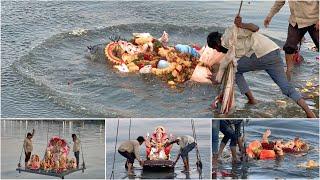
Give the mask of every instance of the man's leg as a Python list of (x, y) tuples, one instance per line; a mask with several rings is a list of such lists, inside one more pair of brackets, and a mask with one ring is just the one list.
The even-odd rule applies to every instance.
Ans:
[(188, 172), (189, 170), (189, 164), (188, 153), (194, 149), (196, 145), (196, 143), (194, 142), (190, 144), (189, 144), (183, 149), (181, 151), (181, 156), (183, 160), (185, 168), (185, 171)]
[(287, 39), (283, 49), (285, 52), (285, 57), (287, 66), (286, 75), (288, 80), (291, 81), (291, 76), (294, 66), (295, 62), (294, 61), (294, 54), (297, 49), (297, 46), (307, 31), (307, 28), (302, 28), (300, 29), (299, 30), (297, 24), (294, 28), (291, 24), (289, 24), (288, 29)]
[(254, 59), (256, 59), (256, 56), (253, 54), (250, 58), (245, 56), (241, 57), (238, 61), (237, 71), (235, 77), (237, 78), (235, 79), (237, 86), (238, 86), (241, 93), (241, 94), (245, 94), (248, 99), (248, 103), (251, 104), (256, 104), (256, 101), (245, 79), (243, 75), (246, 72), (258, 70), (255, 67), (254, 62), (255, 64)]
[(74, 152), (75, 158), (76, 158), (77, 168), (79, 168), (79, 156), (80, 152), (78, 151), (76, 152)]
[(31, 156), (31, 152), (27, 152), (27, 154), (25, 151), (25, 167), (26, 169), (28, 165), (28, 161), (29, 161)]
[(308, 32), (310, 35), (313, 41), (316, 46), (318, 51), (319, 51), (319, 29), (318, 31), (315, 27), (315, 25), (312, 25), (308, 27)]
[(128, 164), (128, 173), (129, 175), (133, 175), (134, 174), (133, 171), (133, 166), (135, 158), (135, 157), (134, 153), (128, 153), (128, 160), (127, 158)]
[(270, 59), (273, 63), (269, 65), (266, 71), (273, 80), (280, 88), (283, 94), (284, 94), (292, 99), (306, 112), (307, 116), (308, 117), (313, 118), (317, 117), (315, 115), (309, 108), (302, 97), (288, 81), (286, 78), (283, 68), (283, 63), (280, 56), (280, 52), (278, 51), (277, 50), (277, 55), (273, 55), (265, 58), (270, 58)]
[(129, 175), (132, 175), (133, 174), (133, 170), (132, 166), (133, 168), (133, 163), (130, 163), (129, 161), (128, 166), (128, 171), (127, 171)]
[(218, 151), (219, 138), (220, 124), (220, 120), (213, 120), (212, 123), (212, 165), (213, 169), (216, 169), (217, 167)]

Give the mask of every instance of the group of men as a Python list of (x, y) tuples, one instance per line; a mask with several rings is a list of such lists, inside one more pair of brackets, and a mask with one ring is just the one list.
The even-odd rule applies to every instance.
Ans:
[[(31, 156), (33, 149), (33, 144), (32, 139), (34, 135), (35, 131), (33, 128), (32, 133), (28, 132), (26, 138), (24, 140), (23, 146), (25, 154), (25, 168), (27, 168), (28, 163), (31, 157)], [(75, 158), (76, 158), (77, 168), (79, 168), (79, 164), (80, 146), (80, 139), (75, 135), (77, 134), (72, 134), (73, 146), (73, 150)]]
[[(241, 93), (247, 96), (249, 104), (255, 104), (257, 103), (243, 75), (247, 72), (254, 71), (264, 70), (280, 88), (282, 93), (294, 100), (305, 112), (307, 117), (312, 118), (317, 117), (310, 109), (303, 98), (297, 90), (293, 87), (289, 81), (292, 79), (291, 75), (293, 70), (295, 57), (297, 53), (299, 43), (307, 32), (309, 33), (319, 52), (319, 1), (289, 1), (289, 5), (291, 13), (289, 21), (287, 40), (283, 48), (285, 52), (285, 56), (287, 67), (286, 74), (284, 68), (284, 64), (280, 55), (280, 47), (270, 39), (258, 32), (260, 27), (252, 23), (243, 23), (241, 18), (238, 14), (235, 18), (234, 25), (226, 29), (224, 34), (217, 32), (213, 32), (208, 35), (207, 40), (208, 46), (226, 55), (228, 51), (233, 46), (235, 46), (235, 57), (237, 60), (237, 70), (235, 79), (236, 83), (239, 88)], [(270, 23), (274, 15), (282, 8), (285, 3), (285, 0), (277, 0), (271, 9), (270, 12), (264, 21), (264, 25), (267, 27)], [(237, 33), (237, 38), (233, 37), (235, 30)], [(236, 43), (231, 43), (234, 38)]]
[[(135, 159), (137, 159), (141, 167), (142, 166), (144, 165), (144, 160), (141, 159), (140, 154), (140, 146), (145, 142), (145, 138), (143, 136), (139, 136), (136, 140), (129, 140), (124, 142), (119, 146), (118, 151), (121, 155), (127, 159), (125, 166), (127, 169), (129, 175), (133, 175), (133, 164)], [(178, 154), (174, 163), (175, 164), (177, 163), (180, 157), (183, 159), (184, 166), (184, 170), (181, 172), (188, 173), (189, 171), (189, 160), (188, 153), (194, 149), (196, 145), (196, 143), (193, 137), (188, 135), (183, 135), (185, 136), (180, 136), (178, 137), (174, 140), (164, 145), (168, 146), (175, 143), (180, 146)]]

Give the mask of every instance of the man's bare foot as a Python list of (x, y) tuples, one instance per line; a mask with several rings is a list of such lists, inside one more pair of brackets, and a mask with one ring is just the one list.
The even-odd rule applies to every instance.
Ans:
[(132, 171), (128, 171), (128, 175), (131, 176), (135, 175), (134, 174)]
[(254, 105), (258, 103), (255, 99), (249, 99), (247, 103), (251, 105)]
[(308, 112), (306, 112), (307, 116), (307, 118), (316, 118), (316, 116), (311, 110)]

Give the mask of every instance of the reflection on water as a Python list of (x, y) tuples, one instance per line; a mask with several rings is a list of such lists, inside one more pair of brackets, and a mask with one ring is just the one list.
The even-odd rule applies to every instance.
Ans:
[(319, 168), (309, 170), (304, 168), (297, 167), (298, 164), (307, 162), (309, 160), (314, 160), (319, 163), (319, 120), (250, 120), (245, 127), (245, 139), (247, 145), (254, 140), (261, 140), (262, 135), (266, 129), (271, 129), (271, 135), (268, 140), (282, 139), (286, 141), (288, 140), (292, 140), (296, 137), (299, 137), (307, 142), (311, 147), (308, 153), (302, 156), (291, 154), (285, 154), (284, 158), (280, 158), (273, 160), (250, 160), (241, 164), (231, 166), (231, 161), (230, 150), (228, 146), (226, 146), (219, 169), (228, 173), (232, 173), (229, 175), (234, 178), (248, 179), (263, 179), (286, 178), (315, 178), (319, 177)]
[[(211, 165), (211, 155), (210, 119), (202, 120), (195, 120), (195, 125), (199, 148), (200, 153), (203, 166), (202, 175), (197, 171), (196, 162), (196, 154), (194, 149), (189, 153), (190, 169), (190, 173), (186, 174), (182, 173), (183, 167), (183, 161), (180, 159), (175, 167), (174, 172), (170, 173), (166, 172), (149, 172), (143, 171), (139, 164), (135, 161), (134, 167), (135, 177), (128, 177), (124, 167), (125, 159), (116, 150), (115, 171), (114, 169), (115, 178), (137, 178), (142, 179), (146, 178), (157, 179), (171, 178), (178, 179), (185, 179), (187, 178), (196, 179), (201, 177), (206, 179), (210, 179)], [(130, 136), (132, 140), (140, 136), (144, 136), (153, 132), (155, 127), (161, 125), (165, 127), (168, 134), (173, 134), (174, 138), (181, 135), (192, 135), (192, 131), (190, 119), (168, 120), (164, 119), (143, 119), (145, 120), (137, 119), (133, 119), (131, 123), (131, 131)], [(107, 178), (109, 178), (112, 172), (113, 159), (117, 125), (117, 119), (107, 119), (106, 126), (106, 137), (107, 167)], [(128, 119), (120, 119), (119, 132), (117, 149), (122, 142), (128, 140), (130, 120)], [(174, 160), (180, 148), (175, 144), (171, 151), (171, 159)], [(146, 159), (145, 147), (144, 143), (141, 147), (141, 155), (142, 159)]]
[[(58, 120), (50, 121), (52, 120), (1, 120), (1, 174), (2, 178), (9, 179), (13, 178), (20, 179), (18, 178), (37, 179), (52, 178), (54, 177), (32, 174), (23, 172), (20, 174), (16, 171), (17, 165), (19, 162), (20, 153), (22, 152), (23, 142), (25, 136), (27, 132), (31, 132), (35, 128), (35, 134), (33, 138), (33, 153), (37, 154), (42, 158), (44, 155), (48, 140), (53, 136), (57, 135), (65, 139), (71, 148), (68, 157), (73, 157), (72, 146), (73, 144), (71, 134), (75, 133), (81, 139), (83, 152), (80, 153), (80, 164), (83, 162), (82, 153), (83, 153), (86, 169), (83, 174), (81, 171), (73, 173), (65, 177), (66, 178), (86, 179), (93, 178), (103, 179), (105, 176), (105, 154), (104, 149), (105, 143), (105, 129), (103, 120), (91, 120), (93, 121), (76, 120), (72, 121)], [(24, 166), (24, 155), (22, 155), (21, 162)]]

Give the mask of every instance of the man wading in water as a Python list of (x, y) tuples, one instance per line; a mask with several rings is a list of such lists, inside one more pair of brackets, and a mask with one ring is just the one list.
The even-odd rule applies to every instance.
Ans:
[(180, 150), (178, 155), (176, 159), (174, 164), (176, 164), (181, 156), (181, 157), (183, 160), (184, 166), (184, 170), (181, 172), (188, 173), (189, 173), (190, 168), (189, 165), (189, 160), (188, 153), (194, 149), (196, 145), (194, 138), (188, 135), (184, 135), (184, 136), (177, 137), (175, 140), (169, 143), (168, 144), (168, 145), (176, 143), (180, 146)]
[[(302, 39), (304, 35), (308, 32), (313, 41), (316, 46), (319, 52), (319, 1), (288, 1), (291, 14), (289, 20), (287, 39), (283, 49), (285, 52), (285, 56), (287, 67), (287, 72), (286, 70), (288, 80), (291, 80), (291, 75), (294, 65), (294, 57), (297, 49), (297, 46)], [(286, 2), (285, 0), (277, 0), (274, 4), (264, 21), (264, 27), (268, 27), (274, 15), (279, 12)]]
[(255, 104), (257, 103), (243, 75), (244, 73), (252, 71), (265, 70), (273, 80), (280, 88), (283, 93), (295, 101), (306, 113), (307, 117), (312, 118), (316, 118), (315, 114), (310, 109), (302, 97), (288, 81), (284, 69), (284, 65), (280, 55), (279, 46), (265, 36), (257, 32), (259, 27), (251, 23), (243, 23), (241, 17), (237, 16), (234, 21), (235, 27), (234, 26), (227, 28), (223, 35), (218, 32), (213, 32), (208, 35), (207, 40), (208, 46), (216, 50), (225, 54), (228, 52), (230, 38), (232, 37), (233, 28), (238, 28), (236, 48), (235, 53), (236, 58), (238, 58), (237, 62), (236, 83), (242, 93), (247, 96), (249, 104)]
[(27, 136), (24, 140), (24, 144), (23, 145), (25, 153), (25, 168), (27, 168), (28, 162), (30, 159), (33, 148), (32, 139), (34, 135), (35, 131), (34, 128), (31, 134), (30, 132), (26, 134), (28, 135)]
[(135, 159), (137, 159), (139, 162), (140, 166), (143, 166), (144, 162), (140, 157), (140, 147), (145, 141), (144, 137), (140, 136), (135, 140), (129, 140), (122, 143), (118, 149), (118, 151), (121, 155), (127, 159), (125, 166), (126, 168), (127, 166), (128, 175), (133, 175), (133, 164)]

